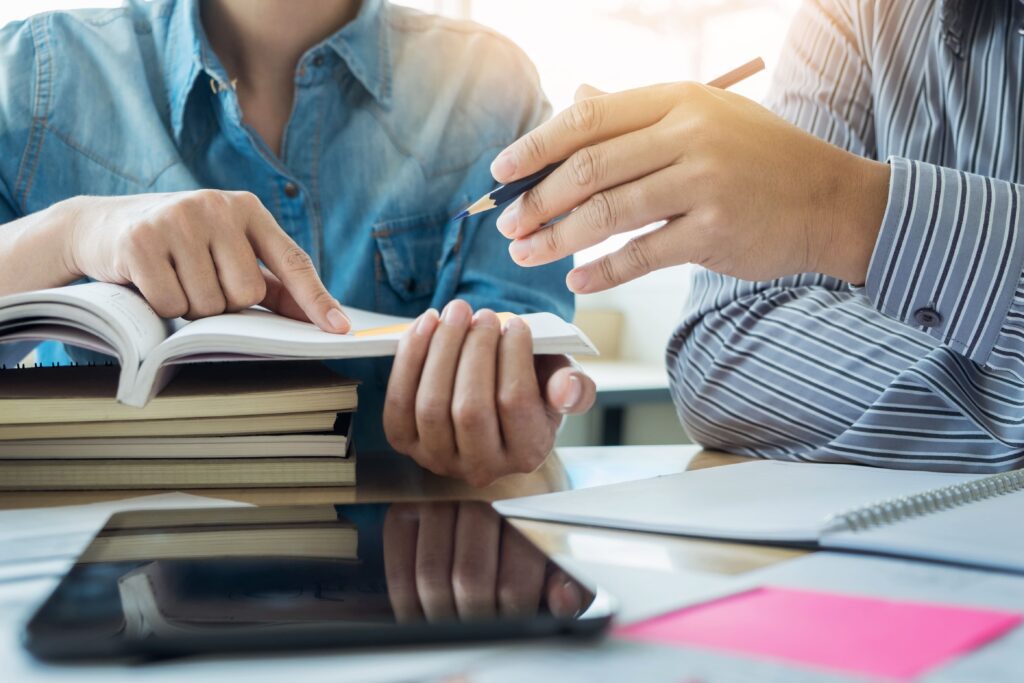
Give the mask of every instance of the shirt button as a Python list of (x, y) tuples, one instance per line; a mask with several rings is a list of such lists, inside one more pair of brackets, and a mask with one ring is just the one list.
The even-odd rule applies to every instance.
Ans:
[(313, 58), (312, 62), (315, 67), (319, 67), (323, 66), (324, 62), (324, 57), (321, 55), (317, 55)]
[(942, 322), (942, 316), (938, 312), (931, 308), (919, 308), (914, 313), (914, 320), (920, 325), (926, 327), (934, 327), (940, 325)]
[(300, 193), (298, 186), (292, 182), (287, 182), (284, 187), (284, 192), (287, 197), (293, 199), (297, 197)]

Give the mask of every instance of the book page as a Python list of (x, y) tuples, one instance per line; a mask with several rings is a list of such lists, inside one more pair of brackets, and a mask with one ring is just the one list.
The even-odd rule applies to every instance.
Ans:
[[(298, 321), (258, 308), (196, 320), (177, 330), (162, 346), (159, 352), (161, 358), (170, 359), (203, 354), (232, 354), (287, 358), (340, 358), (385, 356), (394, 354), (401, 336), (414, 320), (347, 307), (346, 311), (352, 323), (351, 333), (340, 335), (322, 331), (311, 323)], [(532, 331), (535, 353), (570, 353), (593, 354), (597, 351), (580, 330), (551, 313), (534, 313), (520, 316)]]
[[(324, 332), (311, 323), (298, 321), (258, 308), (200, 319), (184, 324), (146, 357), (130, 392), (118, 395), (119, 401), (134, 406), (144, 406), (161, 387), (160, 370), (177, 364), (213, 359), (222, 360), (254, 358), (288, 360), (311, 359), (323, 360), (390, 356), (396, 352), (400, 338), (412, 320), (346, 307), (346, 311), (353, 324), (352, 332), (343, 335)], [(597, 350), (579, 329), (550, 313), (537, 313), (520, 316), (533, 332), (534, 354), (593, 354)]]
[[(171, 324), (161, 319), (150, 307), (143, 297), (127, 287), (105, 283), (94, 282), (18, 294), (0, 298), (0, 322), (9, 324), (22, 319), (27, 323), (21, 330), (23, 339), (25, 329), (38, 322), (45, 324), (37, 332), (50, 338), (73, 344), (82, 341), (81, 331), (92, 332), (111, 345), (123, 364), (137, 364), (170, 335)], [(63, 320), (69, 329), (65, 335), (59, 328)]]

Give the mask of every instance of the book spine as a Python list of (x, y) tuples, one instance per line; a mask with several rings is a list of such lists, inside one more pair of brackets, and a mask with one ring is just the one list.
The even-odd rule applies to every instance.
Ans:
[(830, 517), (825, 526), (825, 533), (849, 531), (859, 532), (913, 518), (1024, 490), (1024, 470), (1013, 470), (966, 482), (934, 489), (917, 494), (889, 499), (836, 514)]

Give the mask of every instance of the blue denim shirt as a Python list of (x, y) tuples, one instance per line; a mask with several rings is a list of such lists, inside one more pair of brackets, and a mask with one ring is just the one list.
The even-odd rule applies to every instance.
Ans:
[[(229, 78), (203, 33), (197, 0), (137, 0), (115, 10), (46, 13), (4, 27), (0, 35), (0, 224), (76, 195), (119, 195), (211, 188), (246, 190), (256, 193), (287, 233), (311, 256), (326, 286), (343, 304), (409, 317), (460, 296), (474, 306), (521, 312), (545, 310), (570, 318), (574, 303), (563, 283), (569, 261), (527, 270), (514, 265), (494, 224), (495, 211), (453, 225), (451, 215), (493, 187), (488, 164), (506, 144), (547, 117), (550, 111), (530, 61), (510, 41), (478, 25), (431, 16), (376, 0), (364, 0), (357, 18), (302, 56), (295, 73), (295, 99), (278, 159), (245, 123)], [(367, 361), (343, 368), (361, 379), (362, 424), (377, 422), (389, 364)]]

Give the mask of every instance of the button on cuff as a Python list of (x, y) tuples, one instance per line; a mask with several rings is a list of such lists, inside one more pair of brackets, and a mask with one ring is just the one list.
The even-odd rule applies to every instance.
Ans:
[(284, 186), (283, 190), (285, 195), (289, 198), (293, 199), (299, 196), (300, 192), (299, 188), (295, 183), (291, 182), (287, 182)]
[(920, 325), (927, 328), (935, 327), (941, 325), (943, 319), (940, 313), (934, 309), (929, 307), (923, 307), (916, 310), (913, 315), (915, 321)]

